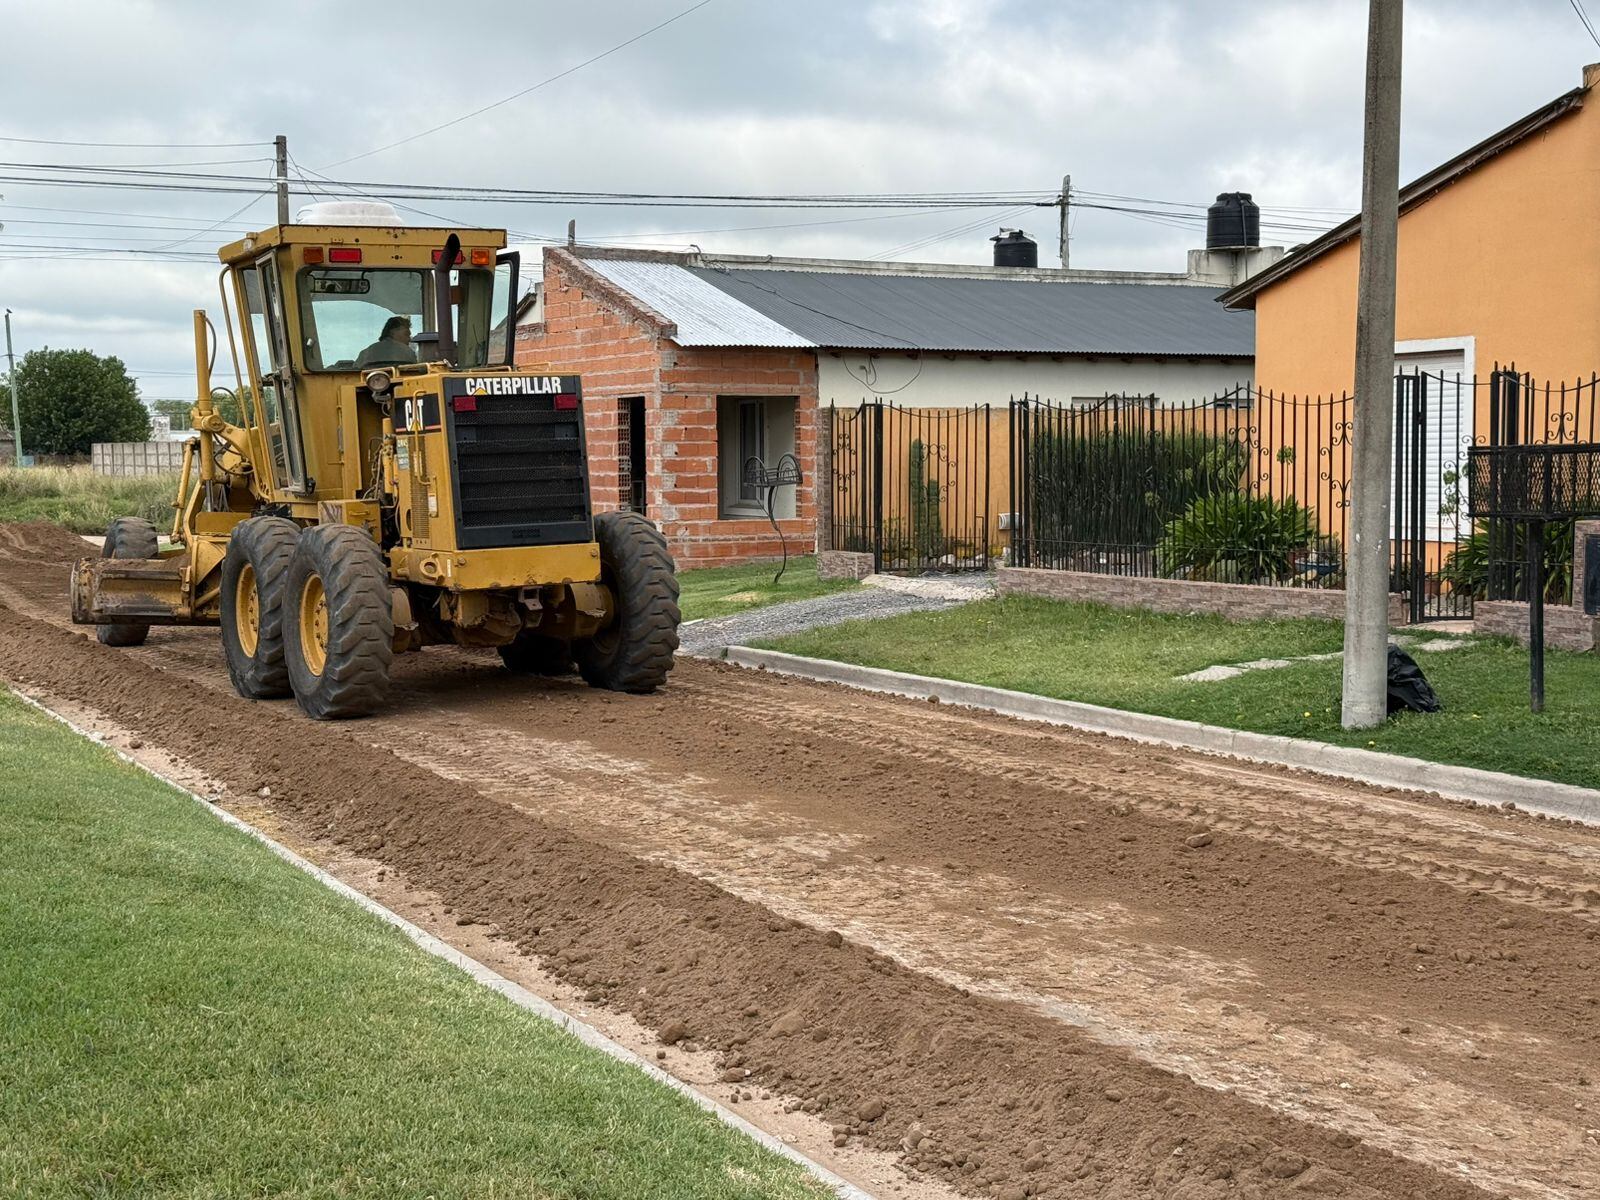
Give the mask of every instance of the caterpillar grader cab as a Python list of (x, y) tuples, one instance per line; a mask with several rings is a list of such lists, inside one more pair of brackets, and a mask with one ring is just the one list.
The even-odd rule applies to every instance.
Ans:
[[(502, 231), (406, 227), (365, 205), (324, 205), (301, 211), (300, 220), (234, 242), (220, 250), (223, 335), (200, 309), (194, 315), (197, 393), (167, 550), (148, 521), (125, 517), (111, 523), (102, 557), (77, 563), (71, 591), (73, 621), (94, 625), (106, 645), (139, 645), (153, 625), (219, 624), (228, 672), (240, 695), (257, 699), (293, 696), (306, 714), (321, 719), (368, 715), (383, 703), (394, 655), (434, 644), (494, 648), (511, 671), (536, 674), (579, 672), (589, 685), (643, 693), (661, 686), (673, 664), (679, 618), (674, 565), (662, 536), (644, 517), (628, 512), (591, 513), (580, 378), (512, 364), (519, 264)], [(224, 339), (235, 387), (213, 386), (212, 375)], [(339, 224), (351, 209), (367, 224)]]

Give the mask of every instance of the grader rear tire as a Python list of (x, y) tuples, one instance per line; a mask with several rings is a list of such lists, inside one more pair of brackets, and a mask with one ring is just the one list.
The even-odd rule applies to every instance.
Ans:
[(297, 703), (309, 716), (321, 720), (368, 716), (382, 704), (388, 690), (394, 631), (389, 579), (380, 548), (361, 528), (331, 523), (302, 530), (288, 568), (284, 599), (284, 646), (288, 674)]
[[(152, 523), (142, 518), (132, 517), (118, 517), (110, 523), (102, 550), (102, 558), (129, 559), (152, 559), (158, 556), (159, 549), (157, 533)], [(141, 623), (123, 623), (119, 624), (104, 624), (97, 627), (97, 638), (104, 645), (115, 647), (128, 647), (142, 645), (147, 639), (150, 625)]]
[(277, 517), (254, 517), (240, 523), (231, 534), (221, 570), (220, 620), (223, 649), (230, 678), (238, 694), (248, 699), (274, 699), (292, 694), (284, 650), (284, 597), (288, 569), (302, 529), (292, 521)]
[(591, 686), (632, 693), (648, 693), (663, 685), (673, 665), (673, 657), (678, 645), (679, 589), (672, 558), (662, 534), (640, 514), (620, 511), (601, 514), (595, 518), (595, 534), (601, 550), (603, 580), (612, 591), (615, 607), (614, 621), (592, 638), (575, 641), (572, 648), (582, 676)]

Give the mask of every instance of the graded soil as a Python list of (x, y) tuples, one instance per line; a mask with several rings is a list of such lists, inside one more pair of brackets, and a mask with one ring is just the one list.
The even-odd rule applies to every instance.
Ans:
[(984, 1197), (1568, 1197), (1600, 1193), (1600, 1033), (1600, 831), (929, 705), (682, 660), (663, 693), (635, 698), (506, 674), (495, 656), (434, 648), (399, 660), (390, 708), (366, 722), (313, 724), (289, 702), (247, 703), (230, 690), (215, 630), (156, 629), (140, 649), (106, 649), (65, 620), (67, 567), (84, 543), (49, 526), (0, 526), (0, 678), (99, 712), (222, 782), (221, 798), (265, 807), (301, 844), (372, 858), (529, 954), (592, 1001), (629, 1013), (667, 1039), (720, 1051), (727, 1081), (794, 1095), (835, 1123), (838, 1138), (896, 1151), (904, 1167)]

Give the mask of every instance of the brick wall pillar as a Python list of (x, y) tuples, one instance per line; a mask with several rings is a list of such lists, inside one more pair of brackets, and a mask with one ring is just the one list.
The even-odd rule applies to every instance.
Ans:
[(833, 445), (831, 409), (818, 407), (816, 420), (814, 465), (811, 476), (811, 484), (816, 524), (816, 548), (819, 553), (833, 549), (832, 538), (833, 494)]
[(1600, 520), (1580, 520), (1575, 523), (1571, 604), (1581, 612), (1584, 606), (1583, 584), (1586, 566), (1586, 541), (1589, 536), (1600, 535)]

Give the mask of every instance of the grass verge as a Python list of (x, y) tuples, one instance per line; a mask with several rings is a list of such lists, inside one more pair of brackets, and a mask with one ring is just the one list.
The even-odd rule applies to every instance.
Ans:
[(177, 489), (176, 475), (137, 477), (113, 477), (97, 475), (87, 466), (76, 467), (0, 467), (0, 521), (13, 522), (45, 520), (54, 522), (77, 534), (104, 534), (111, 520), (120, 516), (139, 516), (151, 520), (160, 531), (169, 528), (173, 519), (172, 501)]
[(1342, 664), (1336, 659), (1259, 671), (1212, 683), (1182, 682), (1177, 677), (1208, 666), (1331, 652), (1342, 648), (1341, 623), (1310, 620), (1228, 622), (1219, 617), (1171, 615), (1020, 597), (1008, 597), (948, 610), (821, 628), (762, 644), (785, 652), (946, 678), (1253, 731), (1300, 737), (1591, 787), (1600, 787), (1600, 656), (1549, 651), (1547, 658), (1548, 711), (1536, 716), (1528, 711), (1527, 652), (1509, 641), (1479, 638), (1463, 649), (1415, 655), (1446, 708), (1441, 714), (1397, 713), (1377, 730), (1346, 732), (1338, 723)]
[(786, 601), (810, 598), (860, 586), (853, 580), (822, 581), (817, 578), (815, 557), (811, 556), (791, 557), (779, 584), (772, 584), (779, 563), (773, 562), (679, 571), (680, 605), (684, 621), (724, 616), (741, 611)]
[(793, 1164), (762, 1149), (678, 1095), (491, 994), (167, 787), (0, 692), (0, 1036), (0, 1194), (36, 1196), (513, 1197), (821, 1197), (824, 1192)]

